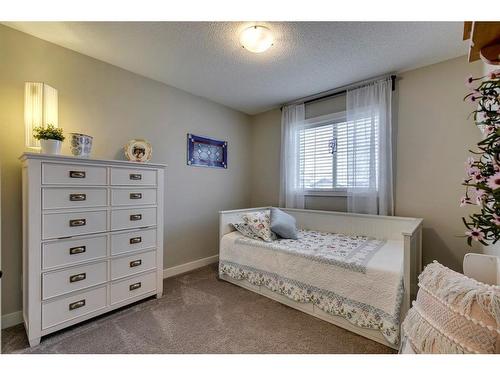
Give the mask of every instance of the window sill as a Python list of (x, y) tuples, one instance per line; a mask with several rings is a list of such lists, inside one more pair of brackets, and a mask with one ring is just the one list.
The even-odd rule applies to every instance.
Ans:
[(338, 197), (347, 197), (347, 190), (345, 189), (324, 189), (318, 190), (320, 189), (316, 190), (305, 190), (304, 194), (305, 196), (309, 196)]

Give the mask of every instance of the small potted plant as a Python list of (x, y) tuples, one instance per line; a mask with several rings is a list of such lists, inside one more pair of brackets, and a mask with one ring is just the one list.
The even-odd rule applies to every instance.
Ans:
[(65, 138), (63, 134), (63, 130), (55, 127), (51, 124), (46, 125), (45, 127), (42, 126), (34, 128), (34, 138), (40, 141), (41, 148), (41, 152), (47, 154), (53, 154), (57, 155), (61, 153), (62, 142)]

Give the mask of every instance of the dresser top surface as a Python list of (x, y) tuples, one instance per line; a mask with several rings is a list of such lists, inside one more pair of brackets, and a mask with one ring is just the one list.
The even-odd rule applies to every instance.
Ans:
[(99, 159), (83, 158), (76, 157), (68, 155), (50, 155), (34, 152), (24, 152), (18, 159), (24, 162), (24, 161), (32, 159), (45, 160), (43, 161), (66, 162), (72, 163), (93, 164), (106, 164), (117, 165), (126, 167), (139, 168), (166, 168), (166, 164), (152, 163), (143, 163), (130, 161), (120, 160)]

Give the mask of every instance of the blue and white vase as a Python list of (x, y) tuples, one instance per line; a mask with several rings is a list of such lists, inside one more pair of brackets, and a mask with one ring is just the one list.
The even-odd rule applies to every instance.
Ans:
[(88, 135), (77, 133), (70, 133), (70, 146), (71, 152), (73, 156), (86, 158), (90, 157), (92, 147), (92, 143), (93, 137)]

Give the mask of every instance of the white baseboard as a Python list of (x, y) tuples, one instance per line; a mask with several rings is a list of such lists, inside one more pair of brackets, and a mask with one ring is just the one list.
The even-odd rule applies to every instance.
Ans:
[[(218, 261), (218, 254), (212, 256), (200, 259), (194, 261), (171, 267), (167, 268), (163, 270), (163, 278), (167, 278), (197, 269), (216, 262)], [(12, 313), (6, 314), (1, 317), (1, 328), (3, 329), (22, 323), (23, 321), (22, 311), (17, 311)]]
[(22, 323), (23, 321), (22, 311), (15, 311), (15, 312), (3, 315), (1, 318), (1, 328), (4, 329)]
[(175, 266), (167, 268), (163, 270), (163, 278), (168, 278), (180, 274), (203, 267), (210, 264), (214, 263), (218, 261), (218, 254), (212, 256), (200, 259), (190, 262)]

